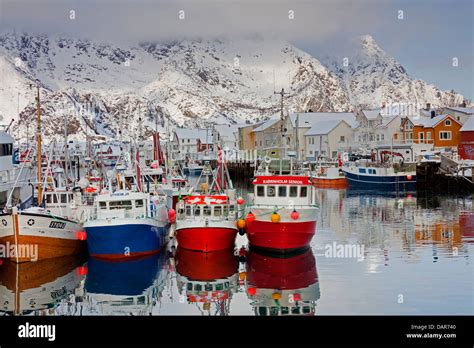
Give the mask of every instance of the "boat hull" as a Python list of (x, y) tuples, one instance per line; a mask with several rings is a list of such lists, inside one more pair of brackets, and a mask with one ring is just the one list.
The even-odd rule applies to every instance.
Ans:
[(316, 221), (294, 222), (282, 222), (274, 223), (270, 221), (262, 221), (256, 220), (251, 222), (247, 222), (246, 233), (247, 233), (250, 246), (280, 252), (290, 252), (306, 248), (308, 247), (316, 231)]
[(234, 247), (235, 239), (238, 231), (235, 225), (230, 222), (226, 224), (218, 224), (207, 226), (194, 223), (188, 223), (178, 222), (177, 224), (176, 231), (178, 246), (185, 249), (204, 252), (208, 252), (232, 248)]
[(343, 189), (347, 187), (348, 185), (346, 178), (329, 178), (317, 177), (313, 177), (312, 180), (313, 185), (320, 188), (326, 188)]
[(133, 222), (129, 221), (115, 221), (109, 224), (101, 222), (95, 221), (85, 224), (85, 229), (88, 237), (87, 242), (89, 253), (92, 257), (100, 259), (122, 261), (120, 260), (134, 259), (158, 253), (167, 242), (168, 238), (169, 224), (158, 224), (151, 219), (145, 219), (150, 221)]
[(345, 174), (348, 181), (350, 187), (362, 189), (376, 190), (399, 191), (416, 191), (416, 175), (411, 175), (411, 179), (409, 181), (406, 175), (400, 176), (378, 176), (362, 175), (351, 173), (346, 171)]
[(86, 251), (85, 235), (80, 224), (74, 221), (51, 215), (46, 215), (30, 213), (21, 213), (17, 214), (0, 214), (0, 245), (10, 246), (10, 252), (14, 246), (17, 254), (13, 255), (10, 253), (6, 258), (14, 262), (24, 262), (37, 261), (54, 258), (80, 254)]

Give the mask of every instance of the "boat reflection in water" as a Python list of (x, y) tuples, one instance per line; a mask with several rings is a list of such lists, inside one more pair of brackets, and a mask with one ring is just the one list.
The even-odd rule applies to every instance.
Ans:
[(8, 315), (26, 315), (30, 314), (39, 315), (46, 315), (55, 314), (55, 310), (60, 306), (62, 302), (73, 302), (77, 290), (81, 287), (81, 283), (85, 276), (88, 268), (83, 265), (84, 259), (76, 255), (42, 260), (35, 262), (21, 263), (17, 263), (5, 260), (0, 266), (0, 313)]
[(162, 292), (165, 286), (165, 282), (168, 271), (164, 261), (164, 252), (150, 257), (122, 262), (113, 262), (90, 258), (88, 265), (89, 269), (85, 284), (84, 299), (85, 304), (89, 309), (89, 314), (110, 315), (151, 315), (154, 307), (157, 302), (161, 297)]
[(236, 292), (238, 285), (238, 270), (239, 262), (232, 249), (225, 249), (206, 253), (189, 250), (178, 247), (175, 257), (176, 261), (177, 282), (178, 290), (181, 296), (185, 296), (188, 303), (198, 305), (202, 302), (202, 309), (208, 311), (208, 314), (214, 313), (216, 315), (228, 315), (232, 296)]
[(250, 249), (247, 259), (247, 293), (253, 307), (256, 316), (301, 315), (315, 315), (316, 302), (320, 297), (320, 293), (316, 263), (312, 250), (310, 248), (291, 254), (278, 254), (265, 252)]

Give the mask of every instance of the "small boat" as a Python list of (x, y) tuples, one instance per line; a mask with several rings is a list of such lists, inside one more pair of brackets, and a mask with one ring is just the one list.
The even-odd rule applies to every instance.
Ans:
[(246, 290), (256, 316), (276, 316), (315, 315), (316, 303), (320, 297), (320, 291), (315, 258), (311, 249), (309, 248), (285, 256), (251, 249), (247, 256), (246, 271)]
[(257, 174), (253, 181), (254, 193), (249, 195), (250, 207), (245, 219), (245, 229), (251, 247), (258, 247), (283, 252), (289, 252), (308, 247), (316, 231), (316, 225), (318, 208), (316, 204), (316, 197), (314, 188), (308, 175), (283, 175), (271, 174), (267, 172), (263, 174)]
[(183, 172), (185, 175), (194, 176), (199, 176), (203, 170), (204, 167), (195, 162), (192, 162), (183, 168)]
[(120, 190), (112, 193), (106, 193), (98, 195), (95, 200), (95, 211), (92, 216), (87, 218), (84, 227), (88, 237), (87, 242), (90, 255), (96, 258), (114, 260), (126, 260), (158, 253), (167, 242), (169, 229), (168, 214), (166, 205), (160, 201), (158, 196), (152, 196), (143, 192), (135, 192), (124, 190)]
[(236, 205), (232, 203), (227, 195), (224, 194), (220, 195), (197, 195), (185, 196), (178, 206), (178, 212), (176, 226), (176, 232), (178, 244), (181, 248), (198, 251), (208, 252), (218, 250), (233, 248), (238, 229), (236, 225)]
[[(53, 171), (50, 166), (53, 160), (52, 156), (48, 156), (48, 164), (45, 172), (52, 175), (47, 177), (43, 184), (42, 179), (43, 167), (42, 169), (41, 135), (37, 138), (37, 173), (36, 206), (20, 210), (15, 206), (10, 206), (11, 202), (7, 202), (7, 206), (0, 215), (0, 243), (12, 246), (13, 253), (8, 254), (7, 258), (17, 263), (42, 260), (52, 258), (79, 254), (85, 251), (85, 243), (86, 235), (83, 231), (76, 211), (72, 212), (72, 208), (83, 204), (75, 201), (81, 199), (65, 186), (63, 189), (58, 189), (56, 184), (61, 178), (63, 171), (60, 167)], [(41, 134), (40, 98), (38, 86), (37, 93), (37, 133)], [(59, 175), (53, 178), (53, 173)]]
[[(235, 239), (238, 231), (236, 202), (234, 201), (235, 191), (232, 187), (225, 164), (221, 163), (214, 173), (211, 169), (208, 163), (197, 181), (196, 186), (200, 183), (201, 191), (192, 195), (185, 196), (177, 205), (176, 233), (178, 245), (182, 248), (192, 250), (206, 252), (225, 249), (234, 247)], [(199, 183), (205, 173), (206, 182)], [(209, 176), (212, 176), (212, 182), (209, 186)]]
[(416, 169), (413, 164), (407, 164), (403, 165), (390, 163), (378, 163), (366, 160), (359, 160), (355, 162), (346, 162), (342, 168), (351, 188), (366, 190), (374, 190), (398, 192), (403, 191), (415, 191), (417, 178), (416, 175)]
[(348, 184), (344, 173), (341, 168), (335, 167), (324, 167), (322, 166), (317, 169), (315, 173), (312, 174), (311, 179), (312, 183), (317, 187), (322, 188), (326, 188), (341, 189), (346, 188)]

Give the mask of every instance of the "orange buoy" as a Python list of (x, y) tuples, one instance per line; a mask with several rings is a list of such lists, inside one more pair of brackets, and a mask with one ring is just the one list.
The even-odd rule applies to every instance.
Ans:
[(273, 223), (277, 223), (280, 222), (280, 218), (281, 218), (279, 214), (277, 213), (273, 213), (271, 216), (271, 220)]

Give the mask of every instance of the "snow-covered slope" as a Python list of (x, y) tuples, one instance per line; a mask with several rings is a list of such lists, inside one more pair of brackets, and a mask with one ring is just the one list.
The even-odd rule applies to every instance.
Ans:
[(369, 107), (379, 106), (383, 103), (404, 103), (417, 104), (422, 107), (431, 102), (432, 106), (458, 105), (464, 101), (464, 97), (453, 91), (442, 91), (435, 86), (418, 79), (412, 79), (401, 64), (379, 47), (373, 38), (369, 35), (360, 37), (359, 46), (353, 56), (349, 58), (345, 67), (343, 59), (339, 59), (337, 63), (334, 59), (325, 59), (324, 61), (328, 68), (338, 76), (341, 84), (345, 89), (352, 105), (358, 105)]
[(370, 36), (362, 37), (360, 50), (346, 68), (326, 59), (323, 64), (317, 59), (286, 42), (277, 40), (189, 41), (157, 43), (143, 42), (132, 45), (107, 44), (78, 39), (11, 33), (0, 34), (0, 112), (4, 117), (3, 123), (16, 118), (18, 106), (22, 112), (20, 123), (14, 124), (22, 136), (26, 135), (25, 124), (34, 120), (34, 90), (28, 86), (38, 80), (42, 88), (41, 94), (45, 134), (52, 135), (63, 132), (64, 120), (68, 120), (70, 134), (79, 136), (84, 134), (87, 124), (93, 133), (114, 136), (121, 128), (125, 136), (136, 136), (139, 127), (144, 131), (154, 128), (157, 120), (159, 127), (164, 127), (166, 118), (176, 125), (196, 126), (205, 121), (234, 123), (264, 118), (278, 111), (280, 99), (273, 91), (283, 88), (291, 93), (284, 106), (291, 111), (347, 111), (360, 104), (380, 106), (382, 92), (386, 102), (394, 101), (427, 102), (437, 105), (462, 102), (463, 98), (459, 94), (439, 91), (436, 87), (419, 80), (412, 80), (400, 64), (378, 47)]

